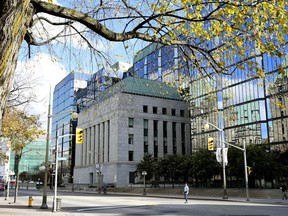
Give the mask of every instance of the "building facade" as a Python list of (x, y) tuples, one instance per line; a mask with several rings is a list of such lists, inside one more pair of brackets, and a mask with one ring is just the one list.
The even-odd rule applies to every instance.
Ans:
[[(265, 54), (254, 58), (251, 62), (260, 66), (265, 73), (265, 77), (259, 77), (256, 70), (251, 71), (247, 68), (238, 68), (235, 66), (229, 69), (234, 72), (230, 74), (217, 74), (211, 70), (207, 76), (198, 74), (189, 61), (183, 61), (183, 54), (180, 49), (175, 46), (163, 46), (155, 44), (151, 44), (136, 54), (133, 67), (134, 77), (146, 79), (158, 80), (164, 82), (180, 83), (179, 86), (186, 90), (191, 108), (191, 127), (192, 151), (196, 151), (200, 148), (207, 148), (207, 140), (210, 135), (217, 140), (223, 139), (227, 142), (237, 145), (250, 144), (262, 144), (267, 145), (267, 149), (275, 149), (284, 150), (288, 148), (287, 131), (287, 121), (288, 117), (287, 108), (287, 58), (272, 57)], [(205, 132), (204, 125), (206, 121), (224, 130), (224, 134), (220, 132), (215, 128), (211, 127)], [(250, 43), (250, 50), (247, 52), (257, 52)], [(216, 141), (216, 145), (220, 147), (221, 143)], [(226, 64), (230, 64), (227, 60)]]
[[(29, 174), (35, 173), (39, 172), (39, 167), (44, 165), (45, 161), (46, 147), (46, 140), (44, 139), (39, 139), (39, 140), (28, 143), (23, 150), (22, 153), (21, 159), (18, 167), (19, 173), (26, 172)], [(15, 152), (11, 150), (10, 159), (10, 170), (14, 171), (15, 173)]]
[[(50, 149), (51, 155), (55, 155), (56, 146), (56, 140), (58, 144), (59, 157), (65, 158), (66, 159), (59, 162), (59, 175), (61, 179), (61, 183), (73, 182), (73, 170), (75, 158), (74, 152), (75, 148), (75, 136), (66, 136), (61, 138), (61, 136), (69, 134), (75, 134), (75, 130), (77, 123), (71, 119), (71, 114), (73, 111), (77, 112), (77, 106), (75, 102), (75, 92), (79, 89), (86, 88), (87, 84), (87, 81), (92, 75), (81, 73), (74, 72), (69, 74), (63, 79), (55, 86), (53, 94), (52, 123), (51, 138)], [(55, 162), (55, 156), (53, 158)]]
[[(131, 65), (123, 62), (118, 62), (111, 66), (107, 66), (102, 68), (94, 74), (87, 74), (74, 72), (69, 74), (64, 78), (55, 86), (53, 94), (52, 123), (52, 130), (51, 132), (52, 136), (50, 148), (51, 154), (55, 156), (56, 144), (56, 140), (58, 143), (58, 156), (65, 160), (60, 160), (58, 173), (59, 173), (61, 183), (73, 183), (73, 173), (75, 162), (75, 136), (62, 136), (69, 134), (75, 134), (77, 124), (77, 120), (71, 119), (71, 112), (78, 112), (81, 107), (86, 105), (87, 101), (90, 101), (94, 99), (95, 95), (104, 90), (109, 86), (121, 80), (124, 72), (129, 69)], [(79, 98), (78, 104), (76, 98)]]
[(155, 81), (134, 78), (129, 77), (107, 89), (96, 97), (94, 101), (87, 105), (79, 114), (78, 123), (78, 127), (84, 129), (84, 143), (76, 146), (76, 158), (74, 172), (74, 183), (81, 183), (93, 185), (100, 181), (106, 183), (112, 183), (118, 186), (125, 186), (137, 182), (136, 165), (142, 160), (145, 153), (149, 153), (156, 157), (164, 157), (170, 154), (178, 154), (187, 155), (191, 154), (190, 135), (190, 118), (188, 109), (189, 104), (182, 101), (179, 94), (176, 89), (164, 83)]

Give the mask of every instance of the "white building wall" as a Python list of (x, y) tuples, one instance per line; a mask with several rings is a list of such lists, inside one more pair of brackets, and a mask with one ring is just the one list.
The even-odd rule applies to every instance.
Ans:
[[(87, 157), (88, 145), (88, 140), (84, 134), (84, 141), (83, 145), (76, 145), (76, 157), (74, 173), (75, 184), (80, 179), (82, 183), (90, 184), (90, 173), (93, 173), (93, 183), (97, 184), (98, 180), (96, 174), (96, 165), (98, 162), (98, 154), (100, 157), (100, 162), (103, 167), (103, 183), (114, 183), (118, 186), (129, 186), (129, 172), (136, 172), (136, 166), (142, 159), (144, 155), (144, 138), (143, 134), (144, 130), (143, 123), (145, 118), (149, 120), (149, 153), (154, 154), (153, 120), (158, 120), (158, 156), (163, 156), (163, 121), (168, 121), (168, 154), (172, 154), (172, 122), (177, 122), (180, 126), (182, 121), (190, 125), (190, 119), (181, 117), (178, 114), (180, 109), (185, 109), (185, 112), (188, 112), (188, 104), (183, 102), (143, 96), (137, 95), (131, 95), (119, 93), (82, 111), (79, 115), (78, 120), (78, 128), (85, 128), (85, 133), (87, 133), (86, 129), (91, 127), (91, 151), (97, 151), (90, 160), (82, 160), (87, 162), (81, 164), (81, 158)], [(167, 115), (162, 115), (162, 106), (168, 110), (172, 108), (178, 110), (177, 115), (172, 117), (168, 111)], [(133, 134), (134, 142), (133, 146), (128, 144), (129, 133)], [(134, 123), (133, 128), (129, 128), (128, 121), (129, 118), (134, 118)], [(152, 106), (158, 106), (158, 114), (153, 114)], [(143, 113), (143, 105), (148, 105), (148, 113)], [(129, 151), (133, 151), (133, 161), (129, 161)], [(177, 126), (177, 135), (180, 140), (180, 127)], [(177, 142), (178, 146), (177, 151), (181, 151), (181, 142)], [(190, 146), (190, 140), (186, 139), (186, 146)], [(95, 132), (92, 131), (95, 126)]]

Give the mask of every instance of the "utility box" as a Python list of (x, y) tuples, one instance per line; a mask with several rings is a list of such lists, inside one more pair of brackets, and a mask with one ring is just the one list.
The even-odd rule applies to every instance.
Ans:
[[(61, 198), (56, 198), (56, 206), (55, 211), (60, 211), (61, 209)], [(53, 201), (53, 205), (52, 209), (54, 210), (54, 203)]]

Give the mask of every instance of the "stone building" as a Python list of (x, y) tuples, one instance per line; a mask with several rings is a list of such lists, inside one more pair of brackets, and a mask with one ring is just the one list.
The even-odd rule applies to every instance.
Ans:
[(189, 104), (183, 101), (176, 89), (162, 82), (128, 77), (101, 93), (79, 113), (78, 122), (78, 128), (84, 128), (84, 138), (83, 144), (76, 144), (76, 158), (74, 172), (74, 183), (79, 183), (96, 185), (100, 182), (116, 184), (118, 186), (125, 186), (137, 182), (136, 165), (142, 160), (145, 153), (149, 153), (156, 157), (164, 157), (170, 154), (191, 154), (190, 128)]

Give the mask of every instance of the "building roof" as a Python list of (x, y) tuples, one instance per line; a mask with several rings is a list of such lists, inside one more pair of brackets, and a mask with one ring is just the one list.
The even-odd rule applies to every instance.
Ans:
[(104, 91), (98, 94), (93, 102), (92, 101), (93, 104), (106, 99), (118, 93), (124, 93), (144, 96), (151, 97), (166, 99), (173, 100), (183, 101), (180, 96), (178, 92), (176, 87), (172, 87), (171, 85), (158, 81), (142, 79), (138, 78), (130, 77), (128, 77), (114, 85), (108, 88)]
[(173, 87), (170, 85), (159, 81), (142, 79), (139, 78), (129, 77), (123, 80), (123, 87), (121, 91), (124, 93), (136, 94), (146, 96), (176, 100), (182, 100), (179, 93), (178, 92), (176, 87)]

